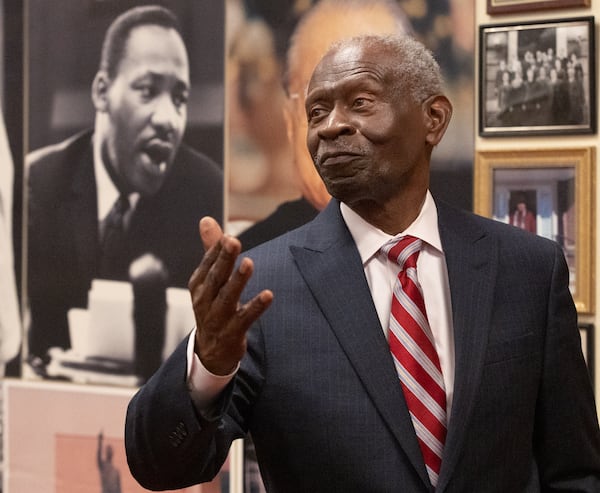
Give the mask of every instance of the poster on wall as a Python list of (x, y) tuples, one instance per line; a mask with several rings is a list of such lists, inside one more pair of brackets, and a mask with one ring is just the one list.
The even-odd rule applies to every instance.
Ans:
[[(48, 382), (35, 382), (20, 380), (5, 380), (3, 387), (4, 413), (5, 418), (3, 491), (11, 492), (62, 493), (96, 493), (102, 491), (125, 493), (140, 493), (145, 491), (130, 474), (126, 459), (123, 435), (126, 407), (134, 391), (121, 388)], [(230, 455), (217, 477), (211, 482), (179, 490), (183, 493), (235, 493), (241, 491), (240, 444), (236, 441), (230, 451)], [(40, 418), (39, 402), (44, 402), (44, 417)]]
[(222, 2), (177, 0), (158, 1), (155, 5), (129, 0), (31, 0), (26, 3), (26, 129), (28, 143), (25, 175), (26, 239), (27, 321), (23, 371), (25, 377), (58, 378), (84, 382), (130, 385), (142, 384), (193, 327), (193, 316), (186, 283), (204, 253), (198, 234), (198, 220), (206, 214), (223, 221), (223, 126), (224, 6)]
[(229, 232), (238, 235), (246, 249), (305, 223), (325, 207), (330, 198), (316, 171), (306, 148), (306, 118), (304, 106), (304, 92), (314, 67), (331, 43), (341, 38), (366, 33), (412, 35), (423, 41), (434, 53), (442, 68), (449, 96), (454, 106), (454, 114), (445, 139), (434, 152), (431, 185), (436, 196), (467, 209), (471, 209), (471, 182), (473, 137), (473, 103), (474, 3), (469, 0), (433, 0), (415, 3), (407, 0), (351, 2), (328, 0), (302, 2), (261, 0), (255, 1), (232, 0), (227, 2), (226, 26), (227, 30), (226, 87), (228, 118), (226, 133), (228, 211), (227, 226)]

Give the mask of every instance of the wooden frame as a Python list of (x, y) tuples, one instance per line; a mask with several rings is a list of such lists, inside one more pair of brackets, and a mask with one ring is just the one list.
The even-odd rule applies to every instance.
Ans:
[(524, 202), (533, 216), (533, 221), (521, 221), (520, 226), (537, 234), (557, 241), (563, 248), (569, 266), (571, 283), (570, 288), (579, 313), (593, 313), (594, 295), (594, 219), (593, 215), (595, 190), (594, 179), (595, 148), (588, 148), (501, 151), (495, 150), (478, 152), (476, 157), (475, 172), (474, 208), (476, 213), (504, 222), (515, 224), (517, 202)]
[(487, 14), (491, 15), (544, 10), (550, 10), (563, 8), (580, 7), (589, 7), (591, 4), (591, 0), (487, 0)]
[(594, 358), (595, 354), (594, 347), (594, 325), (590, 323), (579, 323), (579, 329), (581, 338), (582, 350), (589, 373), (592, 384), (594, 387), (595, 378), (594, 374), (595, 368), (595, 363)]
[(479, 29), (479, 135), (484, 136), (503, 136), (596, 133), (596, 82), (594, 17), (585, 17), (537, 22), (483, 25)]

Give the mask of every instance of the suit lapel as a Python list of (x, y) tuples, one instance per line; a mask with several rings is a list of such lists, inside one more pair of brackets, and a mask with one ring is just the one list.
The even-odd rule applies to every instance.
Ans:
[(332, 200), (326, 210), (311, 224), (305, 245), (291, 247), (291, 251), (304, 278), (358, 376), (389, 429), (401, 445), (426, 485), (429, 481), (416, 437), (401, 390), (388, 345), (381, 328), (364, 273), (361, 260), (353, 240), (340, 214), (338, 201)]
[(495, 283), (497, 263), (497, 244), (464, 212), (452, 209), (438, 203), (438, 215), (440, 234), (447, 264), (451, 296), (455, 351), (455, 366), (454, 397), (437, 491), (443, 491), (451, 476), (460, 455), (474, 403), (475, 396), (478, 391), (488, 337), (493, 301), (493, 287)]

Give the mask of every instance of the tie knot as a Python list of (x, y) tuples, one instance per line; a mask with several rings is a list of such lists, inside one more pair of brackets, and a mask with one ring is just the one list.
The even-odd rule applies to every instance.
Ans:
[(387, 256), (389, 260), (400, 265), (401, 269), (405, 269), (416, 266), (417, 259), (422, 246), (422, 240), (412, 236), (404, 236), (399, 239), (395, 239), (391, 240), (384, 245), (381, 250)]
[(113, 206), (113, 210), (117, 213), (123, 214), (130, 208), (130, 204), (129, 199), (126, 195), (119, 195), (118, 199), (115, 202)]

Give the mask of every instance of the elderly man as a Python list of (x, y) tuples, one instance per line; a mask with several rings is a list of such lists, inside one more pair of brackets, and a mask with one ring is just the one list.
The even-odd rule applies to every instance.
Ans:
[(267, 492), (483, 492), (600, 491), (600, 435), (592, 391), (581, 349), (565, 259), (557, 244), (513, 227), (457, 210), (433, 198), (428, 190), (431, 153), (444, 135), (452, 113), (451, 103), (443, 93), (438, 65), (424, 46), (408, 37), (366, 36), (343, 41), (329, 50), (314, 71), (307, 93), (308, 149), (333, 200), (311, 223), (251, 250), (239, 262), (240, 241), (224, 235), (210, 217), (200, 221), (200, 234), (209, 250), (189, 282), (198, 327), (129, 403), (125, 435), (129, 466), (140, 483), (150, 489), (173, 489), (208, 480), (219, 470), (232, 440), (251, 432)]

